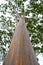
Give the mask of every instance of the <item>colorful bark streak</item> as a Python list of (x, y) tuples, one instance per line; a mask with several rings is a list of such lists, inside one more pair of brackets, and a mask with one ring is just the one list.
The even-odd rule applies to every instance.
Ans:
[(12, 39), (10, 47), (10, 52), (11, 56), (13, 56), (15, 47), (15, 43), (16, 44), (14, 39)]
[(22, 65), (22, 58), (20, 58), (20, 65)]

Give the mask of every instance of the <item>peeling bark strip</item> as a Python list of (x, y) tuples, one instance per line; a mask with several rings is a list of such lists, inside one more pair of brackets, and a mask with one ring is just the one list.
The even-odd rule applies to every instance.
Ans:
[(5, 61), (4, 59), (3, 65), (38, 65), (36, 58), (34, 54), (34, 52), (32, 46), (32, 45), (29, 38), (27, 29), (26, 28), (25, 21), (23, 16), (21, 16), (20, 20), (19, 18), (19, 23), (18, 23), (16, 28), (15, 31), (14, 36), (13, 34), (13, 39), (12, 39), (9, 51), (6, 56)]

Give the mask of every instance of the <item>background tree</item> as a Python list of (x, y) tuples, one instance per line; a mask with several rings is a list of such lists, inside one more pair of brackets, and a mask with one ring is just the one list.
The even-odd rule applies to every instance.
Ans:
[(15, 12), (14, 11), (14, 5), (15, 5), (18, 7), (16, 8), (18, 13), (20, 14), (18, 15), (25, 15), (25, 20), (27, 28), (29, 32), (30, 39), (31, 41), (36, 54), (36, 55), (40, 53), (43, 53), (43, 0), (27, 0), (29, 1), (25, 0), (5, 0), (8, 2), (5, 4), (1, 4), (0, 7), (0, 14), (1, 12), (0, 19), (0, 52), (3, 53), (4, 57), (7, 51), (8, 51), (11, 40), (13, 34), (16, 26), (17, 21)]

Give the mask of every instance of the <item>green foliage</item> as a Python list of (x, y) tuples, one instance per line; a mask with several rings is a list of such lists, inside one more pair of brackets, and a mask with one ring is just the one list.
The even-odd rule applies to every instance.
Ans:
[[(0, 24), (1, 26), (0, 26), (0, 52), (2, 52), (5, 55), (6, 52), (6, 48), (5, 48), (8, 45), (8, 48), (9, 48), (10, 41), (12, 37), (12, 35), (14, 33), (14, 30), (15, 30), (15, 24), (16, 24), (16, 22), (17, 21), (15, 15), (14, 15), (15, 13), (14, 13), (14, 8), (13, 8), (15, 4), (18, 6), (18, 10), (20, 12), (21, 15), (25, 15), (25, 16), (28, 16), (28, 18), (25, 19), (25, 21), (27, 25), (26, 25), (29, 32), (29, 35), (31, 39), (31, 41), (33, 45), (33, 47), (36, 52), (36, 53), (43, 53), (43, 1), (42, 0), (40, 0), (40, 3), (37, 3), (38, 2), (38, 0), (30, 0), (29, 4), (27, 4), (27, 6), (26, 6), (27, 8), (26, 9), (24, 8), (24, 3), (26, 3), (26, 0), (12, 0), (10, 1), (10, 0), (8, 0), (8, 3), (5, 4), (2, 4), (0, 5), (0, 11), (2, 14), (0, 15), (0, 22), (1, 24)], [(6, 13), (10, 13), (8, 15), (11, 15), (6, 17)], [(30, 17), (30, 13), (33, 15)], [(37, 46), (35, 47), (36, 44)], [(14, 19), (12, 20), (12, 18)], [(38, 46), (39, 44), (40, 46)], [(12, 2), (13, 2), (13, 3)], [(4, 46), (4, 47), (3, 47)], [(41, 47), (40, 47), (41, 46)]]

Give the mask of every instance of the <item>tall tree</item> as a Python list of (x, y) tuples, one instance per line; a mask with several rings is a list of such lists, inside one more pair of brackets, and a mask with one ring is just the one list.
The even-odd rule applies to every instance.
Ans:
[[(14, 6), (17, 6), (15, 7), (17, 11), (19, 14), (20, 15), (24, 15), (25, 16), (25, 20), (27, 28), (29, 32), (30, 39), (32, 43), (34, 49), (37, 55), (37, 53), (43, 53), (43, 0), (26, 0), (28, 1), (24, 0), (5, 0), (8, 2), (5, 4), (1, 4), (0, 7), (0, 14), (1, 12), (0, 19), (0, 26), (1, 24), (0, 29), (0, 50), (5, 56), (6, 52), (7, 51), (8, 51), (10, 43), (10, 41), (14, 32), (16, 25), (18, 20), (16, 14), (15, 13)], [(6, 50), (6, 48), (7, 48), (7, 49)]]

